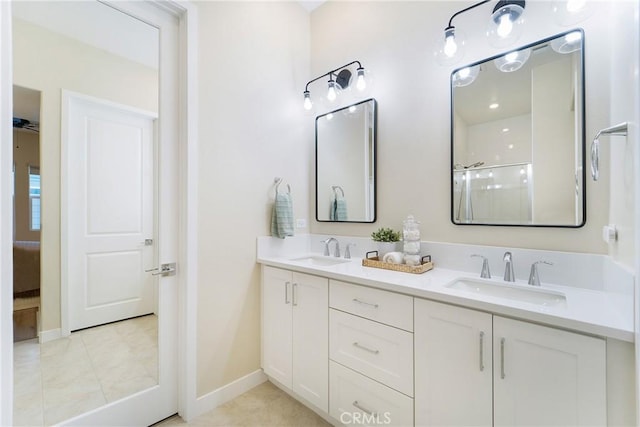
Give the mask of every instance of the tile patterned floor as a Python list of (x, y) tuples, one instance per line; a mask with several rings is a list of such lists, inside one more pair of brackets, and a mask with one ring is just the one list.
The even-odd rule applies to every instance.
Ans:
[(202, 427), (231, 426), (280, 427), (323, 427), (331, 425), (312, 411), (269, 382), (265, 382), (242, 395), (187, 423), (177, 416), (172, 417), (153, 426), (156, 427), (198, 426)]
[(14, 426), (42, 426), (56, 423), (157, 384), (157, 319), (155, 315), (141, 317), (72, 333), (70, 337), (39, 344), (36, 339), (14, 343)]

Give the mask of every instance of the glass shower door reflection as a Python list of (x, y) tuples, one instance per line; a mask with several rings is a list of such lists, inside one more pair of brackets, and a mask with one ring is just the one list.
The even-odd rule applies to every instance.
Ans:
[(453, 194), (454, 222), (460, 224), (532, 224), (532, 201), (533, 191), (532, 168), (531, 163), (519, 163), (510, 165), (486, 166), (458, 170), (454, 170), (454, 185)]

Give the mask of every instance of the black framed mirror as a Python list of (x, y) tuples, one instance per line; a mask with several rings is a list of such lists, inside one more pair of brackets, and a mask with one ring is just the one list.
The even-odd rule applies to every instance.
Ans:
[(453, 71), (451, 78), (451, 221), (458, 225), (494, 225), (560, 227), (582, 227), (586, 222), (584, 71), (584, 31), (575, 29)]
[(374, 99), (368, 99), (340, 109), (318, 116), (315, 123), (316, 141), (316, 220), (320, 222), (346, 222), (371, 223), (376, 221), (376, 136), (377, 104)]

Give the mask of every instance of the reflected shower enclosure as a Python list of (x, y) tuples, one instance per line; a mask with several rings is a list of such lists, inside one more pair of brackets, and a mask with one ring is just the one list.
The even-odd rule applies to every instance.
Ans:
[(530, 224), (532, 220), (532, 199), (533, 195), (532, 176), (532, 163), (520, 163), (510, 165), (465, 167), (454, 169), (454, 222), (463, 224), (499, 222), (505, 224)]

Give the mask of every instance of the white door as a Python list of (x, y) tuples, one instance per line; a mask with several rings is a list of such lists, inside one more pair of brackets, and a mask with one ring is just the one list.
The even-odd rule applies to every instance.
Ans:
[(415, 419), (417, 426), (491, 426), (493, 421), (492, 382), (492, 318), (490, 314), (419, 299), (415, 299)]
[(144, 271), (153, 268), (154, 214), (154, 125), (155, 115), (105, 101), (64, 91), (63, 101), (65, 105), (67, 166), (66, 170), (67, 230), (66, 250), (62, 253), (66, 258), (69, 327), (71, 331), (152, 313), (155, 307), (153, 276)]
[(328, 413), (328, 279), (299, 273), (293, 273), (292, 294), (291, 302), (293, 314), (293, 323), (292, 327), (293, 347), (292, 366), (293, 364), (292, 390), (322, 410)]
[(287, 387), (292, 388), (292, 315), (291, 302), (292, 272), (265, 266), (263, 270), (262, 287), (262, 366), (265, 373)]
[(603, 426), (607, 424), (606, 397), (606, 347), (605, 340), (532, 324), (494, 316), (494, 426)]

